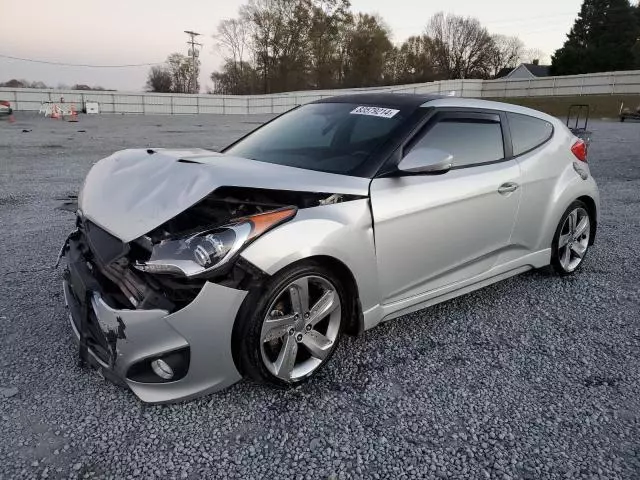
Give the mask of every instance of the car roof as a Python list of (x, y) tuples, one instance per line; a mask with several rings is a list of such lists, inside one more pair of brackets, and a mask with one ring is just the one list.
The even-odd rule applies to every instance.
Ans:
[(423, 103), (420, 107), (458, 107), (495, 110), (526, 115), (536, 117), (553, 123), (557, 123), (559, 119), (540, 111), (518, 105), (508, 103), (460, 97), (441, 97)]
[(407, 109), (417, 109), (421, 107), (457, 107), (487, 109), (516, 113), (537, 117), (557, 124), (557, 119), (540, 111), (512, 104), (471, 98), (446, 96), (431, 94), (380, 93), (359, 93), (333, 96), (317, 100), (310, 103), (348, 103), (366, 105), (372, 105), (390, 108)]
[(360, 94), (350, 94), (333, 96), (317, 100), (310, 103), (350, 103), (364, 105), (373, 105), (399, 109), (410, 108), (417, 109), (426, 102), (442, 98), (440, 95), (426, 94), (411, 94), (389, 93), (362, 93)]

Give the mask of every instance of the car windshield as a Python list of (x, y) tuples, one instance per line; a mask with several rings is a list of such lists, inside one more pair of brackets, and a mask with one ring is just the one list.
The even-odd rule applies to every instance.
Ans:
[(319, 103), (305, 105), (285, 114), (260, 128), (224, 151), (228, 154), (265, 162), (331, 173), (354, 175), (356, 170), (389, 138), (404, 119), (402, 111), (390, 108), (348, 103)]

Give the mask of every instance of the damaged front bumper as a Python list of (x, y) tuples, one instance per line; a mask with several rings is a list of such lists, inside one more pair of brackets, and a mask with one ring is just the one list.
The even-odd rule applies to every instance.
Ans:
[[(145, 403), (161, 403), (185, 400), (226, 388), (242, 378), (232, 359), (231, 340), (234, 321), (247, 292), (207, 282), (194, 300), (184, 307), (172, 313), (161, 309), (117, 309), (108, 304), (87, 262), (80, 255), (69, 255), (63, 284), (65, 300), (70, 312), (71, 326), (78, 342), (81, 362), (91, 365), (112, 381), (128, 386)], [(171, 379), (163, 378), (153, 371), (152, 364), (155, 360), (162, 360), (172, 367), (173, 375)]]

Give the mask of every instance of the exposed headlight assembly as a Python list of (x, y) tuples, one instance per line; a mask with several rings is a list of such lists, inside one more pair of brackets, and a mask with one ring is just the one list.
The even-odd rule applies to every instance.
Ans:
[(237, 252), (260, 235), (295, 216), (297, 208), (287, 208), (259, 214), (237, 220), (230, 224), (183, 237), (164, 240), (154, 245), (149, 260), (145, 262), (139, 262), (133, 265), (139, 270), (152, 273), (172, 274), (189, 277), (195, 276), (221, 267), (234, 257)]

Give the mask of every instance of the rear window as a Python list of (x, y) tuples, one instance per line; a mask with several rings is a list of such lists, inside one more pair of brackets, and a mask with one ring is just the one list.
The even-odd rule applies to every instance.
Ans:
[(530, 151), (538, 147), (550, 139), (553, 133), (553, 128), (552, 124), (546, 121), (526, 115), (511, 113), (507, 113), (513, 148), (513, 155), (517, 156)]
[(224, 153), (264, 162), (332, 173), (351, 175), (383, 144), (391, 137), (396, 129), (406, 118), (406, 114), (400, 110), (380, 107), (364, 106), (348, 103), (320, 103), (304, 105), (280, 117), (260, 128), (224, 151)]

